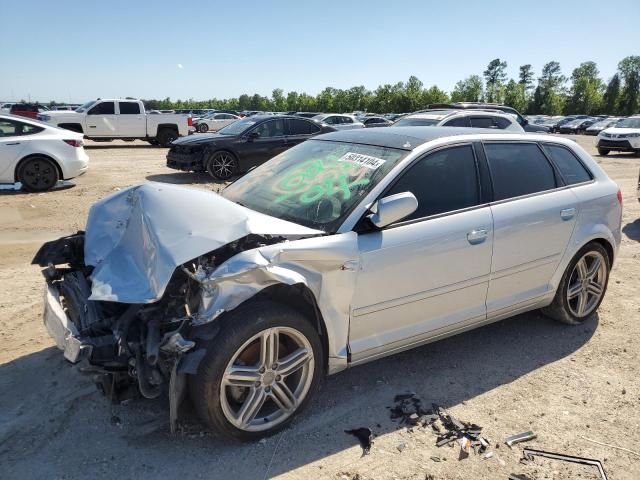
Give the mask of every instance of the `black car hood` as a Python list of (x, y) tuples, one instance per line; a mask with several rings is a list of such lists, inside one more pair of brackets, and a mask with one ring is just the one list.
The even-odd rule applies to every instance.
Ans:
[(207, 134), (201, 134), (191, 135), (179, 138), (173, 141), (171, 145), (177, 145), (179, 146), (192, 145), (190, 146), (206, 144), (216, 142), (224, 142), (233, 140), (238, 137), (235, 135), (224, 135), (216, 133)]

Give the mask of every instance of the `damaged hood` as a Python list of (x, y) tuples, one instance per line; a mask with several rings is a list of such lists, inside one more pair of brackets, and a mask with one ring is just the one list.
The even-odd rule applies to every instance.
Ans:
[(215, 193), (160, 183), (152, 182), (122, 190), (94, 204), (90, 211), (86, 229), (85, 246), (85, 263), (93, 267), (91, 300), (116, 301), (126, 303), (149, 303), (160, 300), (175, 269), (188, 261), (250, 234), (304, 236), (315, 235), (323, 232), (250, 210), (226, 199)]

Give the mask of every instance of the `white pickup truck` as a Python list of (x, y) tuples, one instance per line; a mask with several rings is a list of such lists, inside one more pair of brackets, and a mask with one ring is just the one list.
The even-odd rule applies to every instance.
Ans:
[(128, 98), (124, 99), (99, 99), (86, 103), (74, 111), (48, 111), (37, 116), (38, 120), (63, 128), (81, 133), (90, 139), (100, 141), (110, 141), (116, 139), (130, 140), (139, 139), (147, 141), (153, 145), (168, 146), (171, 142), (179, 137), (188, 135), (191, 124), (191, 117), (186, 115), (172, 114), (146, 114), (143, 102), (136, 99)]

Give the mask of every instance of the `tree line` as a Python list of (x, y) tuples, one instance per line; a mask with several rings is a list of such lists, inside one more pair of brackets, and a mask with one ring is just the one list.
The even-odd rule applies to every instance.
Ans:
[(537, 81), (532, 66), (528, 64), (520, 66), (518, 78), (507, 79), (507, 62), (497, 58), (490, 61), (482, 75), (475, 74), (459, 81), (450, 93), (435, 86), (427, 88), (416, 76), (411, 76), (407, 82), (381, 85), (372, 91), (362, 86), (355, 86), (347, 90), (328, 87), (315, 96), (293, 91), (285, 93), (282, 89), (274, 89), (270, 97), (244, 94), (236, 98), (203, 100), (144, 100), (148, 109), (167, 109), (208, 108), (241, 110), (334, 112), (339, 113), (358, 111), (366, 111), (383, 113), (394, 112), (398, 113), (416, 111), (434, 103), (469, 101), (504, 103), (515, 108), (522, 113), (554, 115), (567, 114), (592, 114), (631, 115), (640, 111), (640, 56), (629, 56), (619, 61), (616, 74), (607, 82), (603, 80), (595, 62), (591, 61), (583, 62), (567, 77), (562, 73), (560, 64), (555, 60), (545, 64)]

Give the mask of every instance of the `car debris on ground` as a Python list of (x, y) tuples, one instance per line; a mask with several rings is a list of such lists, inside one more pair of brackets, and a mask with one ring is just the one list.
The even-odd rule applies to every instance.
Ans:
[(536, 438), (536, 434), (532, 431), (529, 431), (515, 434), (505, 439), (505, 444), (511, 448), (514, 444), (534, 439)]
[(602, 464), (599, 460), (569, 455), (550, 452), (528, 448), (524, 448), (521, 463), (527, 463), (532, 462), (535, 456), (538, 456), (550, 459), (592, 466), (596, 467), (602, 480), (609, 480), (605, 472)]
[(370, 428), (366, 427), (359, 428), (348, 430), (343, 430), (348, 434), (355, 436), (359, 441), (363, 451), (362, 456), (369, 455), (370, 451), (373, 444), (373, 438), (374, 436)]

